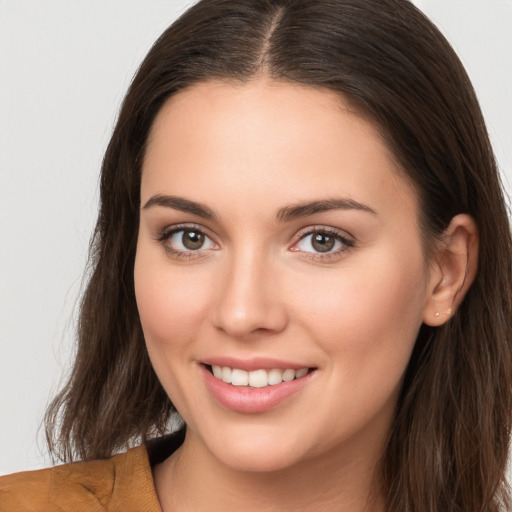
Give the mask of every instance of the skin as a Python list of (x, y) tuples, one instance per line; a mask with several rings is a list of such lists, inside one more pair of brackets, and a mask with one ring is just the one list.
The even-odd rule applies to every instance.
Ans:
[[(136, 297), (150, 358), (160, 381), (187, 424), (187, 437), (181, 449), (154, 470), (156, 488), (163, 510), (376, 511), (385, 509), (376, 470), (390, 428), (403, 375), (422, 321), (437, 326), (447, 320), (472, 280), (476, 261), (476, 231), (470, 218), (460, 215), (453, 220), (434, 261), (426, 261), (419, 224), (417, 196), (374, 126), (352, 110), (334, 94), (307, 87), (258, 79), (242, 86), (216, 80), (196, 85), (170, 98), (159, 113), (152, 129), (142, 172), (140, 225), (135, 270)], [(278, 406), (260, 413), (233, 412), (219, 404), (208, 390), (201, 372), (201, 360), (228, 355), (245, 360), (254, 357), (271, 357), (316, 369), (305, 386)], [(364, 208), (338, 208), (282, 219), (277, 213), (302, 203), (339, 199), (355, 201)], [(210, 218), (153, 201), (157, 195), (178, 197), (204, 205), (216, 216)], [(199, 250), (185, 250), (180, 232), (164, 240), (164, 235), (185, 225), (208, 236)], [(338, 241), (332, 251), (319, 254), (310, 237), (311, 229), (332, 231)], [(470, 275), (463, 280), (471, 258)]]

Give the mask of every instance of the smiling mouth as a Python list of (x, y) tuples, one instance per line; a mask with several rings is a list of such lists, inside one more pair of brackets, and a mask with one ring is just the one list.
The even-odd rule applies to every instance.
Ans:
[(251, 371), (224, 366), (210, 365), (205, 365), (212, 375), (217, 379), (233, 386), (259, 388), (270, 386), (274, 386), (286, 382), (301, 379), (314, 370), (313, 368), (287, 369), (259, 369)]

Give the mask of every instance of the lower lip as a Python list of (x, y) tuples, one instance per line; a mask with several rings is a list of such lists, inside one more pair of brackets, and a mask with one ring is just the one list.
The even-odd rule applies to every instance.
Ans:
[(234, 386), (214, 377), (205, 365), (199, 364), (200, 368), (207, 386), (210, 392), (219, 403), (226, 408), (236, 412), (245, 413), (259, 413), (272, 409), (286, 400), (299, 391), (310, 381), (312, 376), (316, 372), (311, 372), (301, 378), (275, 385), (259, 388), (255, 388), (247, 386)]

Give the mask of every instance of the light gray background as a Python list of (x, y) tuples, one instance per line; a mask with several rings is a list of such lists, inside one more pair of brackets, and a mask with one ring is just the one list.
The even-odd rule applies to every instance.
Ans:
[[(121, 99), (136, 68), (154, 40), (192, 0), (0, 0), (0, 474), (49, 465), (40, 427), (45, 406), (62, 381), (72, 353), (74, 321), (88, 245), (96, 214), (98, 173)], [(464, 62), (477, 90), (509, 194), (512, 181), (512, 0), (416, 0), (416, 4), (434, 20), (452, 43)]]

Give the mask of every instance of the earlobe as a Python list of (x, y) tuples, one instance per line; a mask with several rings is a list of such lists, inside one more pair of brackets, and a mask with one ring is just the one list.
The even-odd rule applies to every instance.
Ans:
[(457, 309), (475, 278), (477, 272), (478, 256), (478, 230), (473, 219), (468, 214), (459, 214), (453, 218), (444, 233), (433, 260), (427, 298), (424, 310), (423, 323), (432, 326), (439, 326), (448, 321)]

